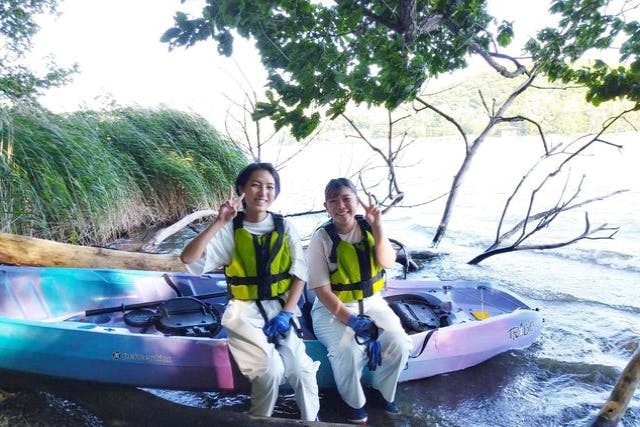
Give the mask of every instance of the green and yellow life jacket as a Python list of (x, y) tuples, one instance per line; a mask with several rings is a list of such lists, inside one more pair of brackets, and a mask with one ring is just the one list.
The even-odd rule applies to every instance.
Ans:
[(234, 236), (234, 249), (231, 263), (225, 267), (225, 274), (230, 293), (233, 298), (241, 300), (260, 300), (275, 299), (289, 290), (292, 280), (289, 271), (292, 264), (289, 245), (284, 230), (284, 220), (282, 215), (272, 213), (274, 224), (274, 230), (264, 235), (255, 235), (248, 232), (243, 226), (244, 213), (240, 212), (233, 220)]
[(337, 263), (337, 269), (329, 274), (332, 291), (342, 302), (350, 302), (363, 299), (377, 293), (385, 286), (385, 272), (375, 259), (375, 253), (373, 249), (375, 245), (375, 240), (369, 225), (364, 217), (357, 215), (355, 216), (362, 233), (361, 241), (353, 244), (345, 241), (340, 238), (332, 221), (327, 222), (323, 227), (331, 239), (333, 244), (329, 259), (331, 263)]

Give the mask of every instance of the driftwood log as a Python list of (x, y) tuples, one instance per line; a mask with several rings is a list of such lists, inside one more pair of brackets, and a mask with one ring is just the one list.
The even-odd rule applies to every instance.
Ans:
[(168, 227), (161, 229), (154, 234), (152, 238), (142, 244), (141, 249), (144, 253), (152, 250), (162, 243), (167, 238), (181, 230), (194, 221), (199, 220), (207, 216), (214, 216), (218, 213), (213, 210), (201, 210), (192, 213)]
[(591, 427), (609, 427), (616, 426), (625, 413), (628, 405), (633, 396), (638, 384), (640, 380), (640, 347), (638, 347), (620, 376), (608, 400), (602, 408)]
[[(187, 271), (177, 255), (169, 254), (153, 254), (147, 252), (154, 249), (167, 238), (187, 226), (194, 221), (209, 216), (215, 216), (216, 212), (212, 210), (199, 210), (185, 217), (168, 227), (158, 230), (149, 240), (129, 246), (128, 250), (117, 250), (68, 244), (48, 240), (5, 233), (0, 233), (0, 264), (7, 264), (25, 266), (47, 266), (89, 268), (124, 269), (159, 271), (173, 271), (180, 272)], [(437, 255), (433, 253), (409, 253), (403, 243), (391, 238), (396, 254), (396, 261), (405, 267), (405, 273), (417, 270), (421, 267), (411, 258), (422, 259), (430, 259)], [(402, 197), (398, 197), (391, 204), (395, 204)], [(302, 246), (306, 251), (306, 244)]]
[(0, 233), (0, 263), (15, 265), (42, 266), (53, 266), (87, 268), (125, 269), (160, 271), (186, 271), (184, 266), (176, 255), (170, 254), (151, 254), (99, 248), (68, 244), (47, 240), (4, 233)]

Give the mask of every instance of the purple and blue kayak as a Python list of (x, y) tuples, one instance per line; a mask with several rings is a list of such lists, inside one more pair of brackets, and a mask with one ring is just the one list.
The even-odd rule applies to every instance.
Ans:
[[(0, 369), (79, 380), (164, 389), (246, 391), (250, 385), (239, 371), (228, 350), (225, 330), (218, 324), (227, 302), (225, 276), (217, 274), (194, 276), (189, 274), (126, 270), (0, 266)], [(526, 348), (536, 341), (541, 331), (543, 321), (540, 312), (529, 307), (513, 294), (484, 282), (401, 280), (389, 279), (384, 295), (402, 320), (415, 344), (408, 365), (401, 375), (401, 381), (423, 378), (471, 367), (506, 351)], [(322, 363), (317, 377), (321, 389), (335, 386), (325, 347), (315, 338), (304, 316), (299, 319), (308, 354)], [(203, 312), (194, 316), (193, 307)]]

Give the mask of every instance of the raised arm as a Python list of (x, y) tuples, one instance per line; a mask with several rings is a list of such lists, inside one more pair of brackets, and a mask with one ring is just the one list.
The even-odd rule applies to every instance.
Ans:
[(386, 237), (383, 226), (382, 213), (379, 208), (375, 205), (371, 194), (369, 192), (368, 197), (368, 203), (363, 202), (362, 199), (358, 198), (360, 204), (364, 209), (366, 219), (371, 226), (373, 235), (375, 240), (375, 254), (377, 262), (384, 268), (390, 268), (395, 264), (396, 254), (390, 242)]
[(233, 188), (230, 186), (228, 200), (223, 203), (218, 210), (218, 214), (214, 222), (209, 225), (206, 229), (192, 240), (184, 249), (180, 256), (181, 261), (185, 264), (189, 264), (194, 262), (203, 257), (205, 253), (207, 245), (216, 234), (223, 228), (225, 224), (232, 220), (237, 214), (242, 205), (242, 201), (244, 198), (244, 193), (236, 197), (233, 192)]

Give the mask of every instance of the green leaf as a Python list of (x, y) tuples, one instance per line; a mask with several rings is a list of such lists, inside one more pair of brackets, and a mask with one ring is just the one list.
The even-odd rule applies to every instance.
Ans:
[(508, 46), (512, 42), (514, 34), (513, 31), (513, 27), (512, 22), (503, 21), (498, 28), (498, 33), (497, 40), (499, 45), (503, 47)]

